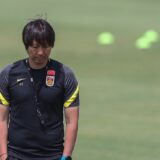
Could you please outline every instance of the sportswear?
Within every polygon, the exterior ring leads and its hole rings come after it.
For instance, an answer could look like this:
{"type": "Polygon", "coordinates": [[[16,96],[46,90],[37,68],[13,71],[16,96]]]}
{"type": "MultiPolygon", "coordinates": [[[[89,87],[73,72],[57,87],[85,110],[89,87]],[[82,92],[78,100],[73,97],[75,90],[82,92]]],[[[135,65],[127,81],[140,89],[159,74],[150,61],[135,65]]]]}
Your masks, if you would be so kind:
{"type": "Polygon", "coordinates": [[[30,68],[27,59],[24,59],[7,66],[0,74],[0,103],[4,105],[9,106],[10,110],[10,115],[8,135],[8,155],[14,157],[26,160],[30,159],[39,160],[47,160],[52,158],[50,157],[54,157],[55,159],[60,158],[63,152],[64,133],[63,118],[63,108],[79,106],[79,88],[78,83],[73,73],[70,68],[59,62],[51,59],[48,62],[45,68],[36,71],[30,68]]]}

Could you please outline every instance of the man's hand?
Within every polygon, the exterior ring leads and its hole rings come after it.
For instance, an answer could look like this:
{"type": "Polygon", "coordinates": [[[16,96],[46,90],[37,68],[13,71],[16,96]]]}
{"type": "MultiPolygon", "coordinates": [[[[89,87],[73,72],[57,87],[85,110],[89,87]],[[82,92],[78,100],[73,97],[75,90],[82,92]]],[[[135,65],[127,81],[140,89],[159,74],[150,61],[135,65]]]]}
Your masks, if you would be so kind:
{"type": "Polygon", "coordinates": [[[7,153],[5,153],[1,155],[0,160],[6,160],[8,156],[7,153]]]}

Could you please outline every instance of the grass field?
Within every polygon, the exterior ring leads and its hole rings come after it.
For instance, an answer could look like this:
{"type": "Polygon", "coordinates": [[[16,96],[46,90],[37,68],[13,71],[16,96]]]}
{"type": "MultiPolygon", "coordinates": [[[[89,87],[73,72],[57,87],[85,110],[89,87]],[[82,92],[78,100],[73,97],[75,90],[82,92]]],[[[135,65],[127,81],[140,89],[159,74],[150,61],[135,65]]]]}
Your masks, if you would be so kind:
{"type": "Polygon", "coordinates": [[[53,50],[52,57],[61,61],[73,68],[79,80],[81,91],[81,106],[79,132],[78,139],[73,157],[73,160],[156,160],[160,159],[159,151],[160,147],[160,80],[159,67],[160,69],[160,41],[154,43],[150,49],[144,50],[138,50],[135,46],[136,39],[143,35],[146,30],[153,29],[160,33],[159,11],[160,1],[156,0],[80,0],[44,0],[16,0],[12,1],[6,0],[0,0],[0,67],[2,68],[8,63],[27,56],[21,41],[21,30],[28,20],[38,16],[47,14],[48,20],[53,24],[56,31],[56,44],[53,50]],[[104,31],[108,31],[114,34],[115,38],[115,44],[108,46],[102,46],[97,43],[97,35],[104,31]]]}

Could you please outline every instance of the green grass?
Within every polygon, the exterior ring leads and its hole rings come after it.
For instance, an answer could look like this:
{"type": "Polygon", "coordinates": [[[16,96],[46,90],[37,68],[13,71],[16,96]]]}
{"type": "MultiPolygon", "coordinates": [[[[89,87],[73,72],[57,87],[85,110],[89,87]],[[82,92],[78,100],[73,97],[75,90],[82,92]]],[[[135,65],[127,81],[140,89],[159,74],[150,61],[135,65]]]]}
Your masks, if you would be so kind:
{"type": "Polygon", "coordinates": [[[118,160],[156,160],[160,159],[159,151],[160,139],[159,141],[160,129],[159,125],[160,123],[160,106],[160,96],[160,77],[159,70],[160,66],[159,41],[153,44],[151,48],[147,50],[139,50],[135,48],[135,42],[147,29],[153,29],[160,33],[159,22],[160,9],[159,11],[160,1],[156,0],[148,1],[150,0],[122,0],[118,1],[114,0],[80,0],[82,1],[74,0],[37,0],[33,1],[29,0],[25,1],[19,0],[15,0],[12,2],[8,0],[0,0],[0,29],[0,40],[1,44],[0,51],[0,64],[1,68],[13,61],[27,56],[21,41],[21,31],[28,19],[34,18],[38,15],[46,13],[49,21],[53,24],[56,31],[56,44],[53,50],[52,57],[59,60],[72,67],[78,77],[80,85],[81,104],[79,134],[73,158],[76,160],[97,160],[101,159],[118,160]],[[113,33],[116,39],[114,44],[110,46],[100,46],[97,42],[97,35],[105,30],[113,33]]]}

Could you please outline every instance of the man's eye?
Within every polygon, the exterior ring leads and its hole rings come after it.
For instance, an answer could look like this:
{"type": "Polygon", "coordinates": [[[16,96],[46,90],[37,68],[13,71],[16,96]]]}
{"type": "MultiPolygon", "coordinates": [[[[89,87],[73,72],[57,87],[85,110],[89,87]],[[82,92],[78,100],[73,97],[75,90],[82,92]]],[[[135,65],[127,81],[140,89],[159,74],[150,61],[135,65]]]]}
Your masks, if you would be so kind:
{"type": "Polygon", "coordinates": [[[39,47],[37,46],[32,46],[32,48],[37,49],[39,47]]]}

